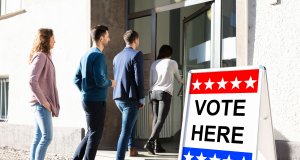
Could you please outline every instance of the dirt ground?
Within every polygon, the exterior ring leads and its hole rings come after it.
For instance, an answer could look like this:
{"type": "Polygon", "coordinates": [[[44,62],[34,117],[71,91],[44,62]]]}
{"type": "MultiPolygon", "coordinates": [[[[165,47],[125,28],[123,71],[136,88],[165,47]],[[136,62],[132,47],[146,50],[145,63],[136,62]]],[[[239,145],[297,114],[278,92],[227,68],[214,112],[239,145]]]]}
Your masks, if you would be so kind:
{"type": "MultiPolygon", "coordinates": [[[[10,147],[4,146],[0,146],[0,160],[29,160],[29,150],[25,150],[15,149],[10,147]]],[[[46,156],[45,160],[69,160],[71,159],[71,155],[67,155],[53,154],[47,153],[46,156]]]]}

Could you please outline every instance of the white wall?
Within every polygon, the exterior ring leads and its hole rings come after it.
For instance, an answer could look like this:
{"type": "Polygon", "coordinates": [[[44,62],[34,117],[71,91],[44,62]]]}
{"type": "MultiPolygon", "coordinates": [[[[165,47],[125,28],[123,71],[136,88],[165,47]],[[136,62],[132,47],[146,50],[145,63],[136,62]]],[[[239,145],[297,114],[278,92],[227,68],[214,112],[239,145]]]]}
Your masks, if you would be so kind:
{"type": "Polygon", "coordinates": [[[90,42],[89,38],[90,22],[90,1],[74,0],[23,0],[23,7],[26,11],[26,13],[0,21],[0,74],[9,74],[9,104],[8,117],[9,123],[24,124],[32,124],[32,115],[28,102],[30,95],[28,84],[29,73],[27,59],[29,53],[33,43],[34,37],[38,29],[42,27],[48,27],[53,29],[56,41],[53,51],[53,59],[56,70],[56,77],[61,109],[59,118],[54,118],[54,126],[85,127],[85,118],[81,105],[81,98],[79,92],[73,83],[73,77],[81,56],[84,54],[89,47],[90,42]]]}
{"type": "Polygon", "coordinates": [[[250,22],[249,43],[250,55],[249,53],[250,64],[258,65],[259,64],[266,66],[267,70],[269,88],[270,98],[273,120],[273,124],[275,131],[275,137],[277,140],[300,141],[300,100],[300,85],[299,81],[300,75],[300,23],[299,19],[300,15],[300,0],[281,0],[281,3],[277,5],[271,5],[269,1],[256,0],[256,12],[254,0],[250,2],[250,13],[249,18],[250,22]]]}

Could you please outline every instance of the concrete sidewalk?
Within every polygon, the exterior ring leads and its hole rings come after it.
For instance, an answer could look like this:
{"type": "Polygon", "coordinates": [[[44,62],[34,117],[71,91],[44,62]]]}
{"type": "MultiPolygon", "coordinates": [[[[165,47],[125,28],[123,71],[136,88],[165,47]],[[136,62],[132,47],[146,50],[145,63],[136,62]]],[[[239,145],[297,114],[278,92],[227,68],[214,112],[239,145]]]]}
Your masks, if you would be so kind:
{"type": "MultiPolygon", "coordinates": [[[[126,156],[125,159],[128,160],[177,160],[178,156],[179,144],[178,140],[165,140],[162,142],[161,143],[162,145],[166,150],[168,152],[164,153],[159,153],[155,155],[149,155],[148,153],[143,147],[146,141],[141,140],[137,140],[136,142],[136,146],[138,150],[139,154],[137,157],[130,157],[128,156],[128,152],[126,152],[126,156]]],[[[108,150],[98,150],[95,160],[115,160],[116,158],[116,149],[112,149],[108,150]]]]}
{"type": "MultiPolygon", "coordinates": [[[[135,157],[128,157],[128,153],[127,151],[125,160],[177,160],[178,154],[179,153],[160,153],[156,155],[150,155],[145,151],[139,151],[139,156],[135,157]]],[[[111,151],[99,150],[97,153],[95,160],[115,160],[116,158],[116,151],[111,151]]]]}

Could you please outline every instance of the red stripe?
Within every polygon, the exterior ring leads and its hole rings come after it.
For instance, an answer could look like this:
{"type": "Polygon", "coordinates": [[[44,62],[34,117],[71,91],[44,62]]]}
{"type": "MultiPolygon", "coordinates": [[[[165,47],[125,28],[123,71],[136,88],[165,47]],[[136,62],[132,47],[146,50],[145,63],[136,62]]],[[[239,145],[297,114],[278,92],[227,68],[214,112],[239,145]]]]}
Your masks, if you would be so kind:
{"type": "Polygon", "coordinates": [[[232,93],[257,93],[258,89],[258,87],[259,69],[255,69],[251,70],[245,70],[231,71],[209,72],[196,73],[192,73],[191,77],[190,90],[190,94],[211,94],[232,93]],[[216,82],[219,82],[223,79],[228,82],[225,84],[225,88],[226,89],[222,88],[219,89],[220,85],[216,82]],[[238,84],[239,88],[236,87],[232,88],[234,82],[230,82],[235,80],[236,77],[238,81],[242,81],[238,84]],[[209,80],[209,78],[211,82],[215,82],[212,85],[212,89],[208,88],[206,89],[207,85],[206,84],[209,80]],[[194,84],[197,80],[201,83],[199,87],[200,89],[194,88],[193,82],[194,84]],[[253,83],[248,83],[248,89],[247,87],[247,83],[244,81],[249,81],[250,77],[251,75],[252,80],[256,82],[253,83]],[[253,84],[253,89],[251,85],[251,84],[253,84]]]}

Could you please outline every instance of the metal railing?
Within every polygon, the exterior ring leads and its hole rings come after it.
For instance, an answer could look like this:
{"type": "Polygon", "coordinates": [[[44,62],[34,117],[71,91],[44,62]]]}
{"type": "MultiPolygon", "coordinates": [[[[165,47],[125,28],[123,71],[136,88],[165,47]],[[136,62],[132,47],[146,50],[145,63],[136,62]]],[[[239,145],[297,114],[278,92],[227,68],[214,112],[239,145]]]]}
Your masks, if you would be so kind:
{"type": "Polygon", "coordinates": [[[0,76],[0,121],[7,121],[8,107],[8,94],[9,84],[9,80],[7,76],[3,77],[0,76]]]}

